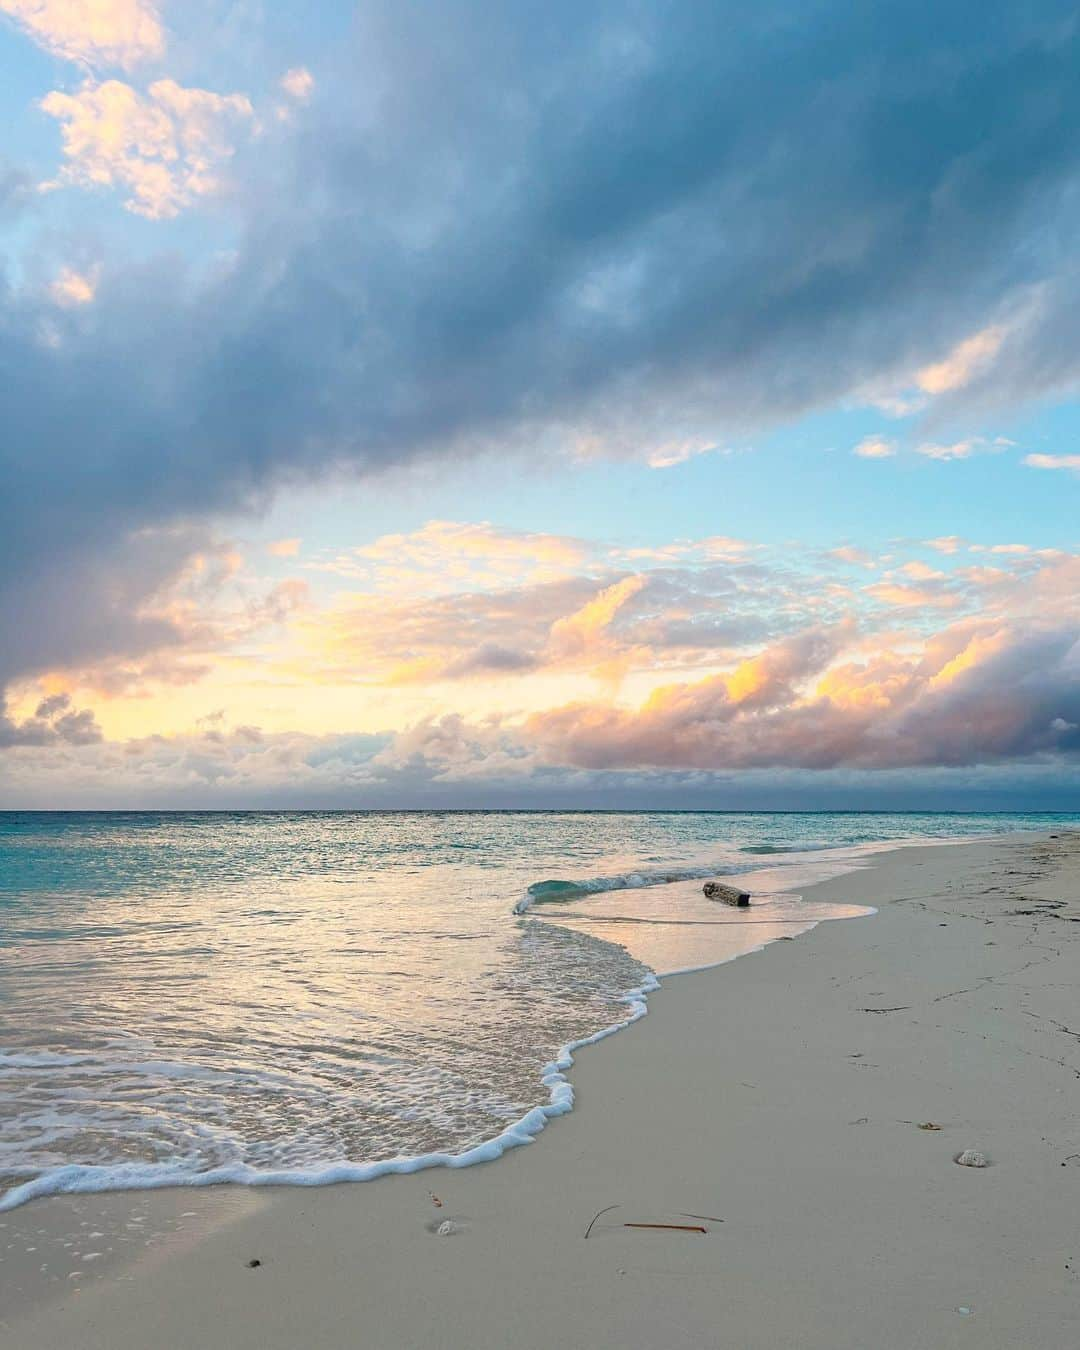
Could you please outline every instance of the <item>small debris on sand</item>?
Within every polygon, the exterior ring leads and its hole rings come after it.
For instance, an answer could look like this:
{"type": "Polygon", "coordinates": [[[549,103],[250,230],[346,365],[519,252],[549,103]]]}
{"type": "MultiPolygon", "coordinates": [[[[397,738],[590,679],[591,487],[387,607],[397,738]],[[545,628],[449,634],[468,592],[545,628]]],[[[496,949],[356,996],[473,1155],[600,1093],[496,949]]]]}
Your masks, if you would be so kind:
{"type": "Polygon", "coordinates": [[[961,1166],[977,1168],[985,1168],[990,1165],[987,1157],[978,1150],[967,1149],[955,1156],[955,1162],[961,1166]]]}
{"type": "Polygon", "coordinates": [[[464,1231],[461,1226],[453,1221],[448,1219],[439,1224],[435,1231],[437,1236],[449,1236],[458,1234],[464,1231]]]}
{"type": "Polygon", "coordinates": [[[708,1235],[708,1229],[701,1225],[688,1225],[664,1223],[638,1222],[625,1222],[622,1227],[633,1229],[645,1229],[669,1231],[688,1232],[708,1235]]]}

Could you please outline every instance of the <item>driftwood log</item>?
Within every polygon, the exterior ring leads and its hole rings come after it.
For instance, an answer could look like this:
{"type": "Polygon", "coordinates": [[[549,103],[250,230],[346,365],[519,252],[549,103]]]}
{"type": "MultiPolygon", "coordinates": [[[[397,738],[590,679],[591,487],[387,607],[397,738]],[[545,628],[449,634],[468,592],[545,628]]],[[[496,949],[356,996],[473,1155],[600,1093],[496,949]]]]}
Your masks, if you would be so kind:
{"type": "Polygon", "coordinates": [[[748,906],[750,902],[750,897],[749,893],[727,884],[715,881],[709,881],[704,884],[703,891],[707,898],[720,901],[734,906],[743,907],[748,906]]]}

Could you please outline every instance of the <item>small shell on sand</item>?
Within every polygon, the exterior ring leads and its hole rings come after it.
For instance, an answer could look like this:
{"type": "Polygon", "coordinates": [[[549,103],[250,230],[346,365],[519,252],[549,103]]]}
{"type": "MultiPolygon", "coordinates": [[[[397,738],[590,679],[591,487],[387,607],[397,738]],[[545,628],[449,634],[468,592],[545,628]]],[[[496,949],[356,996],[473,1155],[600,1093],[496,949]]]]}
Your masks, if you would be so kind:
{"type": "Polygon", "coordinates": [[[464,1231],[461,1226],[453,1221],[448,1219],[439,1224],[435,1231],[437,1236],[446,1236],[455,1235],[464,1231]]]}
{"type": "Polygon", "coordinates": [[[963,1166],[977,1168],[984,1168],[989,1166],[989,1160],[982,1152],[972,1149],[967,1149],[955,1156],[955,1162],[963,1166]]]}

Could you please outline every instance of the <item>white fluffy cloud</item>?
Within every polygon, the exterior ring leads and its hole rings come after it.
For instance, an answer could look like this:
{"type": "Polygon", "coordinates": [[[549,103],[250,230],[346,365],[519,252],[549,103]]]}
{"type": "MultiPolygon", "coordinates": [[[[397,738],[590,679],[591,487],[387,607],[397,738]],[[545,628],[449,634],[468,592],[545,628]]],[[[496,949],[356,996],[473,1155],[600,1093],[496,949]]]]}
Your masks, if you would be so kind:
{"type": "Polygon", "coordinates": [[[65,265],[60,271],[48,289],[53,302],[62,308],[75,308],[92,303],[95,296],[98,282],[98,269],[81,272],[65,265]]]}
{"type": "Polygon", "coordinates": [[[203,89],[185,88],[169,78],[153,82],[144,95],[122,80],[86,81],[74,95],[53,90],[39,103],[43,111],[61,123],[65,164],[52,188],[66,183],[86,188],[117,188],[128,193],[124,205],[134,213],[152,219],[172,218],[198,198],[217,192],[221,185],[220,171],[234,151],[234,133],[252,127],[255,113],[247,96],[237,93],[222,95],[203,89]]]}
{"type": "Polygon", "coordinates": [[[311,73],[306,67],[296,67],[287,71],[280,80],[280,87],[289,97],[301,102],[306,101],[310,96],[314,88],[315,82],[311,73]]]}
{"type": "Polygon", "coordinates": [[[97,67],[114,65],[128,70],[143,62],[159,58],[164,54],[166,38],[154,0],[0,0],[0,12],[6,13],[32,40],[49,52],[66,59],[97,67]]]}
{"type": "Polygon", "coordinates": [[[998,354],[1006,335],[1004,326],[990,326],[978,332],[956,345],[944,360],[924,367],[917,374],[916,383],[923,392],[934,395],[952,392],[965,386],[988,368],[998,354]]]}
{"type": "Polygon", "coordinates": [[[891,457],[896,454],[896,447],[895,443],[876,436],[871,436],[865,438],[853,448],[853,453],[860,458],[879,459],[891,457]]]}
{"type": "Polygon", "coordinates": [[[1013,442],[1001,436],[991,439],[976,436],[949,443],[924,443],[916,446],[916,452],[924,457],[943,462],[968,459],[978,454],[997,453],[1011,446],[1013,442]]]}
{"type": "Polygon", "coordinates": [[[1080,455],[1074,454],[1055,455],[1039,453],[1032,453],[1025,456],[1024,463],[1030,467],[1047,470],[1063,470],[1080,472],[1080,455]]]}

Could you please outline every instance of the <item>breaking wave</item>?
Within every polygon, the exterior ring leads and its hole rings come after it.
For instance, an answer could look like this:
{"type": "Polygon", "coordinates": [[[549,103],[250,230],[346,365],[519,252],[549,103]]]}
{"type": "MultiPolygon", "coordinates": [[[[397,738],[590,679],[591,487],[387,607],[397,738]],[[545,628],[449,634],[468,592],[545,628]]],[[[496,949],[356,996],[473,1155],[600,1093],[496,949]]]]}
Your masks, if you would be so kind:
{"type": "Polygon", "coordinates": [[[741,867],[711,865],[676,869],[642,870],[582,880],[551,879],[531,884],[514,907],[514,914],[523,914],[536,905],[568,902],[587,896],[606,892],[653,887],[691,880],[733,875],[751,870],[750,866],[741,867]]]}

